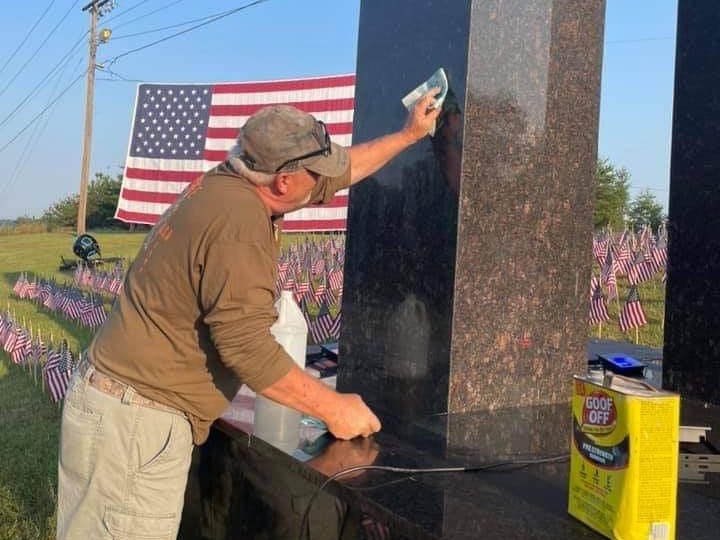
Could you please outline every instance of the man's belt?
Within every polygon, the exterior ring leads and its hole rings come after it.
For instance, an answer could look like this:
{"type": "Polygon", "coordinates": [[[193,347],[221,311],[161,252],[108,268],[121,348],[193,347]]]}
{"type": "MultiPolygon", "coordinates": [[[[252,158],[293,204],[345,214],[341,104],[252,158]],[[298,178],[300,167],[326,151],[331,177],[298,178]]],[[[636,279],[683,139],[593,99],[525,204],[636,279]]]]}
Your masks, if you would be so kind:
{"type": "MultiPolygon", "coordinates": [[[[102,373],[93,367],[93,370],[89,377],[88,382],[91,386],[106,394],[119,398],[122,398],[131,387],[127,384],[102,373]]],[[[133,404],[176,414],[181,416],[186,417],[185,413],[175,408],[145,397],[139,394],[133,389],[132,395],[127,402],[133,404]]],[[[89,361],[84,361],[79,368],[81,376],[84,376],[87,371],[92,365],[89,361]]]]}

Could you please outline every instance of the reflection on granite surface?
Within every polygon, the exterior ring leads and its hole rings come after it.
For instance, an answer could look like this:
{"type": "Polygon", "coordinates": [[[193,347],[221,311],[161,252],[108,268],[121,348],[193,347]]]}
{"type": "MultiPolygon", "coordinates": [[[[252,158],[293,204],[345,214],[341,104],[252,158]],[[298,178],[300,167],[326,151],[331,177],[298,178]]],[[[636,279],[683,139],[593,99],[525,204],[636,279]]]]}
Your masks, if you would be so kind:
{"type": "MultiPolygon", "coordinates": [[[[370,441],[302,440],[300,449],[289,455],[252,436],[252,395],[241,393],[222,421],[217,423],[207,444],[196,450],[190,476],[180,538],[196,540],[298,538],[288,531],[297,530],[310,499],[327,477],[348,466],[365,465],[418,468],[483,466],[503,461],[544,457],[566,453],[570,446],[565,427],[571,423],[569,403],[417,417],[413,422],[394,420],[396,429],[386,429],[370,441]]],[[[522,467],[505,467],[474,473],[404,474],[372,470],[337,479],[313,505],[307,539],[475,540],[479,538],[513,540],[551,540],[597,539],[602,538],[567,514],[568,462],[522,467]]],[[[720,527],[720,473],[707,473],[701,481],[678,484],[678,540],[714,540],[720,527]]],[[[587,345],[588,360],[600,354],[615,353],[632,356],[651,365],[648,381],[659,380],[662,359],[660,349],[594,339],[587,345]]],[[[681,400],[681,425],[710,426],[710,443],[720,448],[720,407],[689,399],[681,400]]],[[[314,435],[304,430],[304,439],[314,435]]]]}
{"type": "Polygon", "coordinates": [[[716,0],[680,0],[678,8],[678,18],[669,202],[668,251],[668,275],[666,292],[665,345],[665,385],[689,396],[720,405],[720,279],[720,190],[717,185],[720,174],[720,151],[718,133],[720,129],[720,101],[717,96],[720,85],[720,11],[716,0]]]}
{"type": "Polygon", "coordinates": [[[568,422],[565,420],[570,418],[570,403],[562,403],[527,407],[511,407],[490,411],[479,411],[475,413],[456,413],[448,416],[447,442],[446,454],[449,458],[455,455],[476,456],[485,456],[486,460],[507,460],[557,455],[566,453],[568,448],[568,422]]]}
{"type": "MultiPolygon", "coordinates": [[[[441,65],[448,72],[450,91],[435,136],[419,143],[368,180],[352,188],[350,200],[338,389],[360,392],[389,427],[397,417],[399,429],[427,416],[568,402],[571,375],[582,369],[587,313],[585,283],[590,272],[590,252],[592,180],[595,165],[600,67],[604,3],[569,0],[418,2],[405,0],[389,3],[364,1],[361,7],[353,139],[363,142],[400,124],[405,113],[398,99],[441,65]]],[[[463,450],[480,441],[462,425],[447,441],[463,450]]]]}
{"type": "MultiPolygon", "coordinates": [[[[326,477],[344,468],[361,464],[409,468],[480,466],[518,459],[543,457],[567,451],[569,440],[556,434],[563,430],[552,425],[570,422],[570,409],[562,405],[512,408],[494,413],[455,413],[444,419],[429,417],[406,429],[402,437],[384,431],[369,441],[328,441],[315,445],[315,456],[296,452],[293,457],[251,436],[241,428],[243,422],[218,421],[207,444],[196,450],[190,479],[180,538],[211,540],[238,538],[295,540],[306,506],[326,477]],[[456,447],[442,440],[446,424],[454,424],[482,439],[482,448],[472,453],[462,446],[456,447]],[[439,453],[438,448],[450,449],[439,453]]],[[[597,539],[601,537],[567,514],[568,463],[499,468],[481,472],[408,475],[372,470],[338,479],[313,504],[306,538],[322,540],[376,538],[435,540],[518,539],[597,539]]],[[[705,482],[678,485],[678,540],[711,540],[720,526],[720,474],[708,474],[705,482]]],[[[681,412],[683,425],[707,425],[714,428],[712,443],[720,445],[720,408],[684,399],[681,412]]]]}
{"type": "Polygon", "coordinates": [[[294,467],[292,461],[282,461],[268,451],[271,447],[255,439],[255,444],[229,438],[221,431],[213,429],[210,439],[197,450],[197,459],[191,474],[192,489],[200,500],[198,518],[195,524],[185,522],[180,537],[207,540],[238,538],[248,539],[299,540],[310,538],[314,540],[335,540],[342,537],[344,526],[352,526],[346,518],[347,505],[325,491],[315,497],[308,519],[303,523],[303,514],[318,486],[305,479],[299,464],[294,467]],[[305,525],[304,535],[299,535],[301,524],[305,525]]]}

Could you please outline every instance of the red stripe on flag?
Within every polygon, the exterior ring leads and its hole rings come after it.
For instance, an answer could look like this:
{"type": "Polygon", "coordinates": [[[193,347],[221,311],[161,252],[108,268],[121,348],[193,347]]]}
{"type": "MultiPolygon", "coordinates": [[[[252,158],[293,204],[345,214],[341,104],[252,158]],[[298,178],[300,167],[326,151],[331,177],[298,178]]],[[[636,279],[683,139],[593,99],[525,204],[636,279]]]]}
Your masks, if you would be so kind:
{"type": "Polygon", "coordinates": [[[122,191],[122,198],[126,200],[136,201],[148,203],[153,203],[172,204],[180,194],[174,193],[151,192],[145,191],[135,190],[124,188],[122,191]]]}
{"type": "Polygon", "coordinates": [[[213,93],[245,93],[303,90],[318,89],[330,87],[345,86],[354,86],[355,82],[355,75],[346,75],[344,76],[335,76],[322,78],[289,80],[262,82],[234,83],[218,84],[213,86],[213,93]]]}
{"type": "Polygon", "coordinates": [[[205,149],[203,153],[203,159],[207,161],[215,163],[219,163],[225,161],[229,150],[215,150],[205,149]]]}
{"type": "MultiPolygon", "coordinates": [[[[288,101],[284,103],[277,103],[277,105],[288,104],[309,113],[344,110],[353,110],[354,106],[354,98],[346,98],[344,99],[334,99],[311,101],[288,101]]],[[[262,108],[276,104],[266,103],[258,104],[226,105],[212,105],[210,109],[211,116],[250,116],[262,108]]]]}
{"type": "Polygon", "coordinates": [[[308,208],[345,208],[348,204],[348,195],[337,195],[329,202],[325,204],[317,204],[309,205],[308,208]]]}
{"type": "Polygon", "coordinates": [[[127,167],[124,175],[128,178],[144,180],[181,182],[190,182],[203,174],[202,172],[196,171],[178,171],[168,170],[146,169],[127,167]]]}
{"type": "MultiPolygon", "coordinates": [[[[207,137],[215,139],[236,139],[240,128],[234,127],[230,128],[226,127],[222,128],[218,127],[211,127],[207,129],[207,137]]],[[[344,123],[326,123],[326,126],[330,135],[347,135],[352,133],[352,122],[346,122],[344,123]]]]}
{"type": "Polygon", "coordinates": [[[330,135],[343,135],[352,134],[353,124],[352,122],[348,122],[344,123],[326,123],[327,130],[330,135]]]}
{"type": "Polygon", "coordinates": [[[226,150],[211,150],[205,149],[203,155],[204,160],[217,163],[224,161],[227,155],[228,151],[226,150]]]}
{"type": "Polygon", "coordinates": [[[327,219],[317,219],[313,220],[302,220],[284,221],[283,226],[283,231],[289,232],[312,231],[330,231],[345,230],[347,224],[345,219],[335,219],[331,220],[327,219]]]}
{"type": "MultiPolygon", "coordinates": [[[[284,220],[283,230],[299,231],[302,230],[344,230],[346,226],[346,219],[317,219],[313,220],[284,220]]],[[[160,215],[146,213],[129,211],[118,208],[116,218],[120,220],[131,223],[140,223],[154,225],[157,221],[160,215]]],[[[347,196],[337,196],[326,205],[314,205],[323,208],[341,208],[347,206],[348,199],[347,196]]],[[[123,190],[123,195],[128,191],[132,190],[123,190]]]]}
{"type": "Polygon", "coordinates": [[[217,139],[234,139],[238,136],[239,129],[238,127],[226,128],[211,127],[207,129],[207,137],[217,139]]]}
{"type": "MultiPolygon", "coordinates": [[[[172,193],[150,192],[123,188],[122,193],[122,198],[127,200],[150,203],[172,204],[180,194],[172,193]]],[[[343,208],[348,205],[348,196],[335,196],[329,203],[314,205],[324,208],[343,208]]]]}
{"type": "Polygon", "coordinates": [[[115,218],[125,222],[132,223],[136,223],[154,225],[158,220],[160,216],[156,214],[150,214],[146,213],[136,212],[127,211],[122,209],[118,209],[115,218]]]}

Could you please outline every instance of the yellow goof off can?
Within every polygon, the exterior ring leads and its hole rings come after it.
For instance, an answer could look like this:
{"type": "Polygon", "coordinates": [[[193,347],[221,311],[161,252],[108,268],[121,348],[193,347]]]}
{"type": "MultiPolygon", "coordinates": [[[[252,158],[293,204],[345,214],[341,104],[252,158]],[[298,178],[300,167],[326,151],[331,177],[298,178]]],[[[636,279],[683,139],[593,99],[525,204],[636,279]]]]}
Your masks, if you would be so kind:
{"type": "Polygon", "coordinates": [[[572,403],[573,430],[571,448],[568,510],[570,514],[605,536],[614,540],[675,540],[679,442],[679,395],[654,388],[640,380],[614,375],[599,381],[585,377],[575,376],[572,403]]]}

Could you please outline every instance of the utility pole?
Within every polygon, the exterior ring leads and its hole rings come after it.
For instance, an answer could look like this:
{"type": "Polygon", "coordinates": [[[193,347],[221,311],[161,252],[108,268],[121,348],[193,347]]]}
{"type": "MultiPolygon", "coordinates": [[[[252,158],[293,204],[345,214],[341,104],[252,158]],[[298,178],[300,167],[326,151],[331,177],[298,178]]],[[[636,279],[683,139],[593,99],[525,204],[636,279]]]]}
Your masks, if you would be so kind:
{"type": "MultiPolygon", "coordinates": [[[[97,27],[98,17],[110,11],[114,4],[109,0],[93,0],[81,9],[90,13],[89,50],[86,91],[84,135],[78,210],[77,223],[77,235],[79,236],[85,233],[86,224],[87,200],[91,153],[94,103],[94,92],[96,61],[96,54],[98,42],[97,27]],[[104,10],[100,10],[109,3],[111,5],[104,10]]],[[[104,36],[103,40],[108,39],[104,36]]]]}

